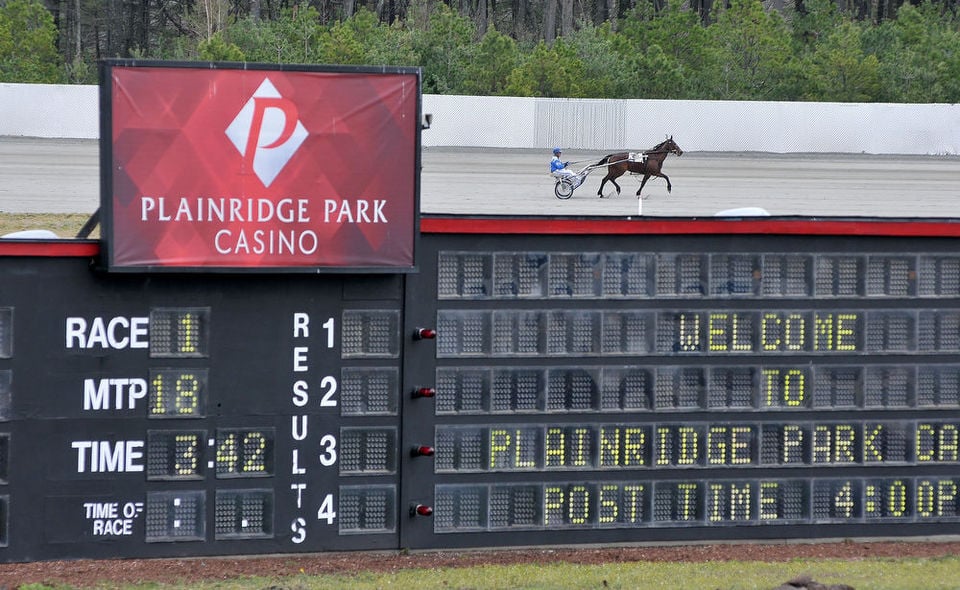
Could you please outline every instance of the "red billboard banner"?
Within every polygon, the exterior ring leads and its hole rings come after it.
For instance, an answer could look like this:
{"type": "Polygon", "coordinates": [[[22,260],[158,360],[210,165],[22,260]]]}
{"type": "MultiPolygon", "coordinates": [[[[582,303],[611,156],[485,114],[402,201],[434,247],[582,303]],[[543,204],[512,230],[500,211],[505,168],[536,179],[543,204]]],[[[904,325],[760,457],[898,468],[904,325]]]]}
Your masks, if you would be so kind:
{"type": "Polygon", "coordinates": [[[105,62],[101,71],[101,218],[107,268],[111,270],[170,269],[395,270],[413,267],[419,212],[420,73],[418,69],[321,69],[219,64],[181,64],[117,60],[105,62]]]}

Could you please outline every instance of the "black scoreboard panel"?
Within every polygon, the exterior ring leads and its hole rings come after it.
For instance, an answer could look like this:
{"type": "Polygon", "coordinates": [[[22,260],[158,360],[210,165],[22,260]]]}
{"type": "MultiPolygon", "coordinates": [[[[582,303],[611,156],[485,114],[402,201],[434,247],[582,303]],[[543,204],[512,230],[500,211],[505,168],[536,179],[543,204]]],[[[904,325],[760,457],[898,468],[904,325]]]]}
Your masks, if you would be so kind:
{"type": "Polygon", "coordinates": [[[189,275],[177,276],[114,276],[91,269],[89,258],[2,257],[0,261],[0,557],[5,561],[85,557],[119,557],[267,553],[398,547],[399,538],[398,503],[399,385],[401,366],[402,281],[398,276],[189,275]]]}
{"type": "Polygon", "coordinates": [[[402,421],[405,447],[430,443],[436,455],[413,462],[404,475],[404,504],[432,506],[432,517],[412,516],[400,542],[409,547],[493,546],[669,540],[752,539],[957,534],[960,523],[960,254],[954,239],[751,235],[437,235],[424,235],[420,273],[407,281],[407,323],[437,327],[436,354],[405,357],[408,390],[430,386],[434,396],[408,398],[402,421]]]}
{"type": "Polygon", "coordinates": [[[950,227],[940,237],[690,234],[605,233],[606,222],[586,222],[594,233],[479,232],[476,224],[457,220],[421,234],[417,272],[400,274],[108,274],[97,268],[95,243],[70,255],[66,246],[0,244],[0,561],[242,554],[665,541],[954,535],[960,532],[960,249],[950,227]]]}

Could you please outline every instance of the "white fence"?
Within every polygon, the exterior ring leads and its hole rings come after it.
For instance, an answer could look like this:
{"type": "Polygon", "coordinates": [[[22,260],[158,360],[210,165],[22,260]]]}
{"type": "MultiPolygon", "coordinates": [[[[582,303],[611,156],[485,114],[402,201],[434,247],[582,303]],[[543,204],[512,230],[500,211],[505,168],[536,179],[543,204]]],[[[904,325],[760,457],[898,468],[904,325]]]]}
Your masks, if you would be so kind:
{"type": "MultiPolygon", "coordinates": [[[[433,115],[432,127],[421,136],[424,146],[519,148],[626,149],[647,147],[672,134],[687,151],[728,151],[959,155],[960,151],[960,105],[934,104],[872,104],[785,102],[558,99],[424,95],[423,111],[433,115]]],[[[0,135],[54,138],[96,138],[99,134],[97,86],[0,84],[0,135]]]]}

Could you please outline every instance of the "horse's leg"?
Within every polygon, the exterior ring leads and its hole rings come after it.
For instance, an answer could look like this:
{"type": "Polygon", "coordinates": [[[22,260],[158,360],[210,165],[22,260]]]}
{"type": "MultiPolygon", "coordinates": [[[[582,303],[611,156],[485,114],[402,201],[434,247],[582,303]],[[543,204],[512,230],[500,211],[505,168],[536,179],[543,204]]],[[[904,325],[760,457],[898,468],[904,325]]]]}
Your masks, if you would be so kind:
{"type": "Polygon", "coordinates": [[[616,189],[618,197],[621,193],[621,187],[616,181],[616,179],[622,176],[628,171],[628,167],[622,163],[619,163],[616,167],[612,167],[610,174],[611,175],[611,179],[616,189]]]}
{"type": "Polygon", "coordinates": [[[602,198],[603,196],[603,188],[609,178],[609,175],[603,178],[600,186],[598,192],[598,196],[602,198]]]}
{"type": "Polygon", "coordinates": [[[672,186],[669,177],[661,172],[661,176],[666,180],[668,193],[670,193],[672,189],[672,186]]]}
{"type": "Polygon", "coordinates": [[[642,190],[647,181],[650,177],[650,173],[646,173],[648,174],[645,174],[641,182],[640,187],[637,192],[636,194],[639,198],[642,190]]]}
{"type": "Polygon", "coordinates": [[[602,181],[600,187],[598,191],[598,196],[603,199],[603,188],[608,180],[615,186],[618,196],[621,191],[621,187],[616,181],[617,175],[607,174],[602,181]]]}

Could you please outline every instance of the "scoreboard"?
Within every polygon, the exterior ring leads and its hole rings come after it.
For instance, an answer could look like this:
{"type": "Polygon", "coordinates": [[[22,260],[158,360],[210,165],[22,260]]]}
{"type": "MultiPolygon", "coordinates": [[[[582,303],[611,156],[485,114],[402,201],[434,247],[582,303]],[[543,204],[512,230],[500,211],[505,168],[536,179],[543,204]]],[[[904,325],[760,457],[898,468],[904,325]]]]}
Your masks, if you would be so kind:
{"type": "MultiPolygon", "coordinates": [[[[2,558],[7,561],[58,558],[253,553],[397,547],[397,515],[401,294],[400,276],[160,276],[118,276],[91,269],[89,256],[9,257],[1,257],[0,350],[2,487],[2,558]]],[[[64,251],[85,246],[55,245],[64,251]]]]}
{"type": "MultiPolygon", "coordinates": [[[[422,303],[407,310],[422,322],[435,319],[438,334],[435,358],[409,368],[435,380],[436,397],[405,412],[403,429],[435,442],[435,460],[416,477],[432,481],[433,525],[414,529],[406,538],[412,546],[485,546],[557,543],[953,534],[960,517],[960,263],[955,238],[782,234],[787,227],[810,233],[839,230],[830,224],[753,221],[727,224],[725,235],[715,235],[713,222],[582,222],[480,221],[463,234],[443,221],[428,226],[444,235],[428,236],[422,273],[408,281],[408,298],[422,303]]],[[[874,233],[867,222],[849,233],[874,233]]]]}
{"type": "Polygon", "coordinates": [[[0,561],[512,546],[702,540],[955,535],[960,524],[960,256],[952,223],[750,220],[473,219],[423,218],[415,271],[317,273],[105,272],[98,243],[82,241],[0,243],[0,561]]]}

